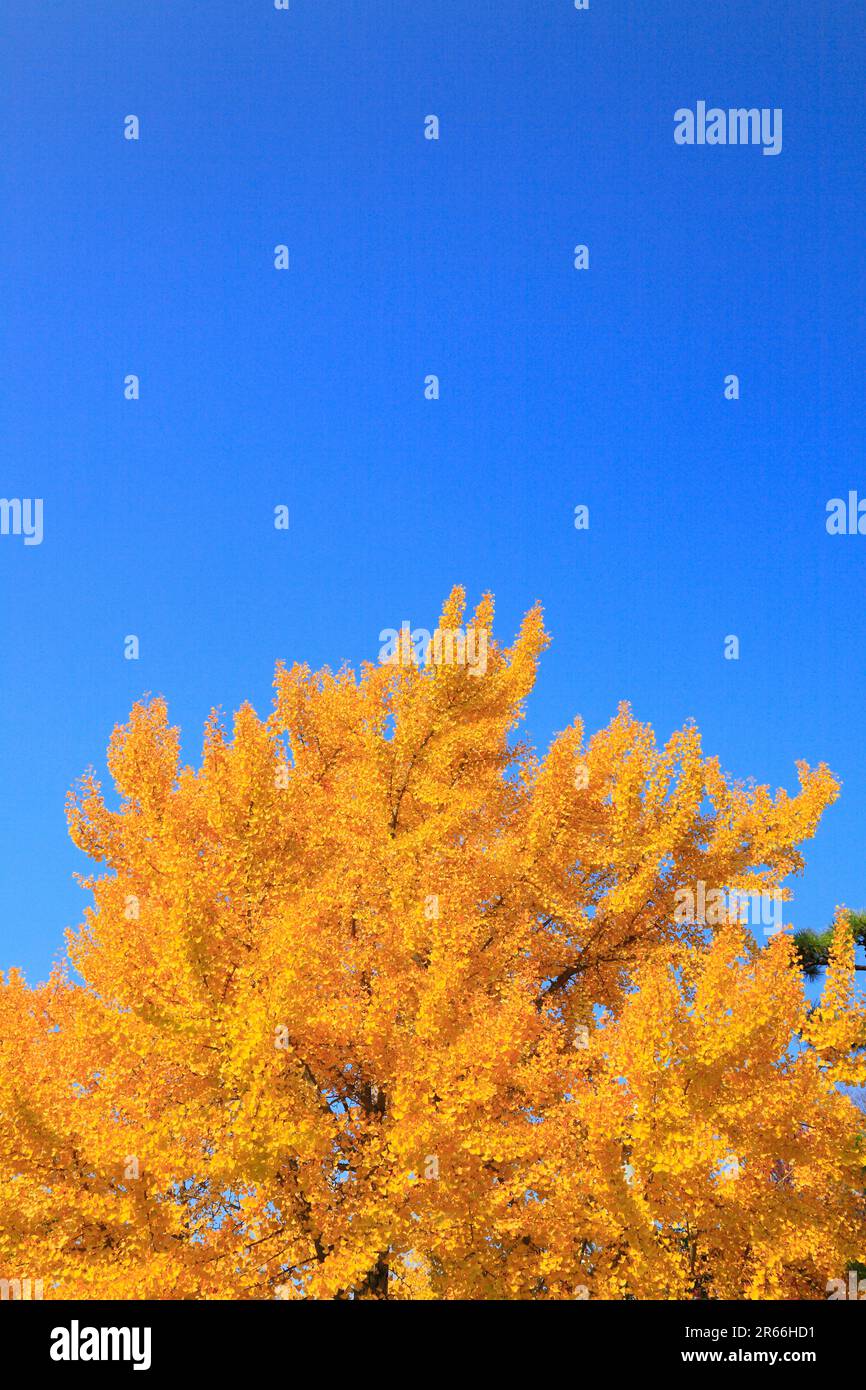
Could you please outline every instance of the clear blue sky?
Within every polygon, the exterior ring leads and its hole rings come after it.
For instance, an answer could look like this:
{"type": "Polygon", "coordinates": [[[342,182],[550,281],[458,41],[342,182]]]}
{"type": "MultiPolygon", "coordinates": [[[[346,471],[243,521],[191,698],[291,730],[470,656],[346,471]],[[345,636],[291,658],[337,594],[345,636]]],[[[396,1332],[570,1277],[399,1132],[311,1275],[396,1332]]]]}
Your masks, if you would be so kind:
{"type": "Polygon", "coordinates": [[[89,763],[102,770],[109,732],[144,692],[164,693],[193,761],[210,706],[268,708],[275,659],[333,665],[376,658],[382,627],[432,626],[451,584],[496,592],[500,636],[539,598],[554,637],[529,712],[529,733],[542,746],[579,711],[595,730],[625,697],[662,737],[692,715],[728,771],[794,789],[794,759],[827,760],[845,785],[813,845],[792,913],[796,925],[824,926],[837,902],[866,906],[864,713],[866,537],[826,535],[826,500],[866,486],[864,462],[864,106],[861,8],[802,0],[701,4],[547,0],[293,0],[287,14],[267,0],[6,0],[0,19],[0,232],[3,353],[1,496],[44,498],[44,543],[0,536],[0,962],[41,978],[88,900],[71,878],[86,863],[65,836],[64,794],[89,763]],[[783,152],[675,145],[673,111],[697,104],[783,108],[783,152]],[[123,400],[125,374],[141,375],[141,400],[123,400]],[[273,530],[275,504],[290,506],[290,532],[273,530]],[[590,505],[590,531],[574,531],[575,504],[590,505]],[[590,271],[573,270],[575,244],[590,246],[590,271]],[[740,375],[741,400],[724,400],[725,374],[740,375]],[[723,637],[740,636],[740,661],[723,660],[723,637]],[[290,246],[290,271],[273,269],[275,244],[290,246]],[[441,400],[424,400],[426,374],[441,376],[441,400]],[[140,637],[140,661],[123,660],[123,638],[140,637]],[[440,116],[439,142],[422,138],[426,115],[440,116]],[[139,142],[122,137],[127,114],[141,119],[139,142]]]}

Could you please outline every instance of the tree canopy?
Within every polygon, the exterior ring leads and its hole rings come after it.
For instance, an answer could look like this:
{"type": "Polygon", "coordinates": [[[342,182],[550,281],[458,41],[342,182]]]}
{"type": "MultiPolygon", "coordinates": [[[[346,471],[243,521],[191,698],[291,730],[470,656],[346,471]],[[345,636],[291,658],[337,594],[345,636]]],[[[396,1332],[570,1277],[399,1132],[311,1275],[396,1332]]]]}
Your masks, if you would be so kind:
{"type": "MultiPolygon", "coordinates": [[[[733,893],[788,893],[806,842],[839,789],[828,768],[799,765],[796,795],[727,777],[690,723],[661,746],[624,704],[607,728],[586,739],[579,718],[540,757],[515,735],[547,636],[536,607],[508,649],[494,641],[492,599],[484,597],[470,621],[486,633],[486,670],[409,659],[334,673],[278,665],[270,717],[242,706],[229,733],[215,711],[207,722],[199,768],[181,767],[179,737],[160,698],[138,704],[110,739],[111,805],[90,773],[68,801],[71,837],[101,868],[83,881],[94,900],[48,982],[31,988],[15,970],[0,979],[0,1275],[44,1277],[46,1298],[824,1298],[828,1281],[864,1255],[863,1114],[839,1085],[865,1082],[866,1011],[855,989],[853,927],[841,909],[828,942],[823,1003],[810,1010],[791,933],[756,938],[736,916],[711,925],[675,911],[679,892],[700,882],[733,893]]],[[[457,588],[444,605],[440,628],[461,629],[465,598],[457,588]]]]}

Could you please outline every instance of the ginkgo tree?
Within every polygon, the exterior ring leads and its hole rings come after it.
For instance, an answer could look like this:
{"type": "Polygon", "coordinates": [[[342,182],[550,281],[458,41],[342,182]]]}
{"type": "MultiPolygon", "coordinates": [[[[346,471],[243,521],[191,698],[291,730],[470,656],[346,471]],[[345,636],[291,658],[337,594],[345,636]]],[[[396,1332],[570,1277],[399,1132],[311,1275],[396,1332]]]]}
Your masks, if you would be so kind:
{"type": "MultiPolygon", "coordinates": [[[[796,795],[729,779],[689,724],[663,745],[622,705],[609,727],[587,739],[579,719],[539,758],[515,734],[546,638],[539,609],[530,611],[510,649],[494,642],[489,596],[470,619],[485,634],[486,670],[416,657],[335,673],[277,666],[273,712],[265,721],[244,705],[228,732],[215,712],[207,723],[199,769],[180,766],[180,741],[161,698],[137,705],[109,741],[108,766],[118,794],[108,802],[91,773],[69,799],[71,837],[102,869],[83,882],[94,898],[54,974],[34,989],[13,969],[0,987],[0,1276],[41,1278],[49,1298],[575,1299],[826,1298],[827,1284],[864,1256],[863,1115],[843,1088],[865,1082],[866,1013],[854,985],[854,939],[846,913],[838,913],[821,1007],[809,1007],[791,933],[753,934],[741,920],[685,920],[675,904],[699,881],[731,893],[789,893],[804,843],[839,790],[828,768],[800,766],[796,795]]],[[[446,601],[439,627],[461,630],[465,598],[458,588],[446,601]]]]}

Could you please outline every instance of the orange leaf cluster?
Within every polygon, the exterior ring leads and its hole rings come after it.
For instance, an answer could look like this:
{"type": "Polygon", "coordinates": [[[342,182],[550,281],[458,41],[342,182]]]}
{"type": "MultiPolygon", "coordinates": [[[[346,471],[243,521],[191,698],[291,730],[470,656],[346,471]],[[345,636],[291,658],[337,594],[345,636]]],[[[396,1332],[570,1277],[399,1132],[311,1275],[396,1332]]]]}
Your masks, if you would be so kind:
{"type": "MultiPolygon", "coordinates": [[[[179,740],[161,700],[138,706],[111,739],[108,762],[120,799],[111,810],[92,776],[69,801],[71,836],[106,872],[87,881],[96,902],[68,943],[68,963],[35,989],[12,971],[0,987],[0,1275],[43,1278],[46,1298],[817,1298],[863,1249],[862,1117],[838,1084],[863,1079],[864,1011],[853,990],[853,951],[842,914],[823,1007],[809,1014],[793,945],[785,934],[760,944],[733,919],[711,930],[676,913],[677,891],[701,881],[735,892],[782,892],[837,785],[828,769],[800,767],[796,796],[729,780],[689,725],[661,747],[624,705],[606,730],[585,741],[580,721],[557,737],[543,761],[514,737],[546,637],[537,608],[507,650],[493,641],[493,601],[484,598],[471,621],[489,636],[484,678],[458,664],[365,665],[360,674],[277,667],[274,710],[265,722],[243,706],[230,734],[211,716],[199,770],[179,766],[179,740]]],[[[441,628],[460,628],[465,599],[456,589],[444,607],[441,628]]]]}

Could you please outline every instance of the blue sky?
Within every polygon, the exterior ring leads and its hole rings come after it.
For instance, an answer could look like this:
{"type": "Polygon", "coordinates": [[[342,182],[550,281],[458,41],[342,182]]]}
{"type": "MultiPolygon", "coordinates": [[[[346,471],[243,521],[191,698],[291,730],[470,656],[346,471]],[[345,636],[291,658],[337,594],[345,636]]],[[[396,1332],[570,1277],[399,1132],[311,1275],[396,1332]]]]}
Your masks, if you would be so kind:
{"type": "Polygon", "coordinates": [[[192,761],[211,705],[231,711],[246,697],[265,713],[276,658],[322,665],[376,658],[381,628],[432,625],[452,583],[496,594],[500,637],[540,598],[553,636],[529,710],[529,733],[541,747],[579,711],[593,731],[627,698],[662,738],[692,716],[728,771],[794,789],[794,760],[827,761],[845,785],[808,852],[791,915],[797,926],[824,926],[837,902],[865,906],[863,716],[865,537],[826,534],[826,501],[866,487],[863,463],[864,342],[862,22],[858,8],[805,1],[625,6],[608,0],[471,0],[293,0],[287,13],[265,0],[130,0],[123,4],[6,2],[0,21],[3,496],[44,498],[44,543],[0,536],[0,963],[41,979],[87,901],[71,876],[87,864],[66,838],[63,797],[89,763],[101,770],[110,731],[144,692],[164,693],[192,761]],[[783,108],[783,150],[675,145],[673,112],[697,104],[783,108]],[[273,530],[273,507],[290,506],[290,531],[273,530]],[[572,268],[575,244],[590,246],[590,270],[572,268]],[[140,375],[141,400],[124,400],[126,374],[140,375]],[[723,660],[725,635],[739,635],[740,661],[723,660]],[[740,400],[724,400],[726,374],[740,376],[740,400]],[[590,531],[573,529],[578,503],[590,506],[590,531]],[[427,374],[441,377],[440,400],[424,400],[427,374]],[[140,140],[123,139],[126,115],[140,117],[140,140]],[[273,268],[278,243],[290,247],[290,271],[273,268]],[[440,140],[424,140],[426,115],[439,115],[440,140]],[[138,662],[122,656],[130,632],[142,643],[138,662]]]}

